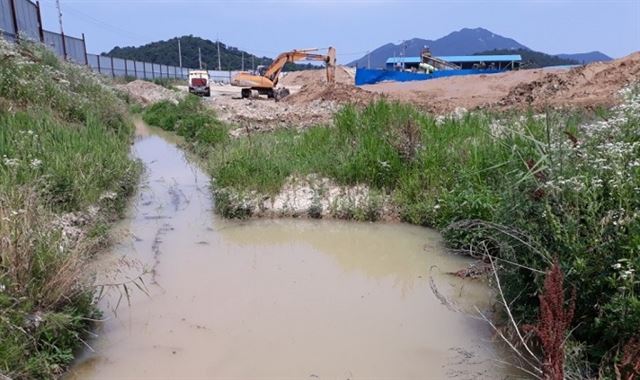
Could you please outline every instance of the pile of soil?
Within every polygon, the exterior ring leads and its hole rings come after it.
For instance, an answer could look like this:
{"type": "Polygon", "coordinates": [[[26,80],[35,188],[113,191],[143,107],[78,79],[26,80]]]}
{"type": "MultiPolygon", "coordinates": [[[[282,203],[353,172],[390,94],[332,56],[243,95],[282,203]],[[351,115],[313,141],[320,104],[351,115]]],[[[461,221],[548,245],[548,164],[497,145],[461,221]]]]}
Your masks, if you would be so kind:
{"type": "MultiPolygon", "coordinates": [[[[290,72],[286,73],[279,82],[280,85],[287,86],[302,86],[310,84],[319,84],[326,83],[326,70],[323,68],[315,70],[306,70],[290,72]]],[[[342,66],[337,66],[335,76],[336,83],[349,84],[353,85],[355,82],[355,73],[353,69],[342,66]]]]}
{"type": "Polygon", "coordinates": [[[507,107],[530,106],[534,108],[541,108],[545,106],[582,106],[590,108],[596,106],[610,106],[617,100],[614,94],[622,88],[640,80],[640,51],[626,57],[609,62],[599,62],[571,69],[567,72],[549,73],[540,79],[525,83],[521,83],[512,88],[507,95],[500,100],[499,105],[507,107]]]}
{"type": "Polygon", "coordinates": [[[363,106],[383,97],[382,95],[370,92],[354,86],[340,83],[330,84],[324,83],[316,84],[308,84],[302,87],[299,92],[287,97],[282,101],[291,104],[306,104],[314,102],[334,102],[338,104],[354,104],[363,106]]]}
{"type": "Polygon", "coordinates": [[[538,69],[536,70],[522,70],[496,74],[486,74],[448,77],[422,81],[400,82],[383,82],[371,85],[365,85],[360,87],[366,90],[386,95],[392,99],[413,104],[426,111],[438,114],[447,114],[460,107],[470,110],[487,107],[500,101],[514,86],[541,78],[548,72],[538,69]]]}
{"type": "Polygon", "coordinates": [[[230,134],[237,136],[250,132],[264,132],[284,127],[303,128],[319,124],[330,123],[333,115],[339,106],[331,102],[315,102],[311,104],[289,104],[284,101],[276,102],[271,99],[239,99],[228,96],[218,96],[204,99],[204,104],[213,109],[220,120],[237,125],[239,128],[230,134]]]}
{"type": "Polygon", "coordinates": [[[561,68],[550,68],[512,71],[503,73],[460,76],[421,81],[405,82],[385,82],[361,87],[366,90],[386,95],[392,99],[411,103],[427,111],[437,114],[447,114],[462,106],[468,110],[493,108],[498,109],[523,108],[531,107],[542,111],[546,106],[559,107],[580,107],[593,108],[599,106],[610,106],[620,100],[615,94],[622,88],[634,82],[640,81],[640,51],[626,57],[608,62],[599,62],[571,69],[561,68]]]}
{"type": "Polygon", "coordinates": [[[123,85],[117,85],[116,88],[125,93],[133,100],[141,105],[145,106],[165,100],[171,101],[176,103],[185,96],[185,93],[171,90],[151,82],[142,80],[136,80],[123,85]]]}

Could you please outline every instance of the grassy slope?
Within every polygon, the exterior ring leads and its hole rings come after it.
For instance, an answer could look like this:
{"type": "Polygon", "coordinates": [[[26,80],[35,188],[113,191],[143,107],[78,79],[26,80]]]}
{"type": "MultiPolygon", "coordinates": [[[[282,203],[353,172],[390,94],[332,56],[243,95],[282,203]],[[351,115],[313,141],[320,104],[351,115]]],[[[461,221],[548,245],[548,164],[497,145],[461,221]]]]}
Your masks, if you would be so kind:
{"type": "Polygon", "coordinates": [[[0,154],[0,290],[0,373],[13,378],[55,378],[73,358],[73,352],[79,345],[89,326],[88,318],[96,315],[97,311],[92,303],[92,290],[85,286],[87,258],[103,241],[107,223],[122,207],[126,198],[136,184],[138,165],[129,158],[128,154],[132,131],[124,105],[98,77],[83,68],[59,62],[52,54],[35,46],[14,47],[0,39],[0,154]],[[66,214],[73,227],[79,228],[80,236],[73,236],[62,228],[61,214],[66,214]]]}
{"type": "MultiPolygon", "coordinates": [[[[573,323],[571,364],[588,359],[593,369],[603,360],[605,374],[612,376],[612,363],[619,359],[611,354],[622,347],[637,331],[640,321],[640,284],[635,273],[640,267],[640,157],[640,94],[635,90],[627,93],[627,105],[611,112],[601,112],[601,121],[583,125],[581,115],[557,113],[539,116],[470,114],[437,120],[406,105],[377,103],[363,110],[347,107],[335,115],[335,127],[319,126],[302,132],[284,130],[226,141],[222,144],[191,137],[201,154],[208,158],[217,189],[228,189],[239,194],[255,191],[269,196],[277,193],[288,176],[316,173],[346,185],[364,184],[393,195],[404,221],[439,228],[452,248],[479,255],[489,254],[507,260],[500,263],[500,274],[518,320],[527,323],[534,321],[538,305],[537,296],[543,273],[558,256],[569,285],[577,288],[576,317],[573,323]]],[[[180,122],[174,109],[160,105],[146,112],[147,121],[162,126],[153,120],[165,111],[165,128],[180,122]]],[[[209,115],[215,130],[223,128],[209,115]]],[[[208,128],[204,122],[198,133],[208,128]]]]}

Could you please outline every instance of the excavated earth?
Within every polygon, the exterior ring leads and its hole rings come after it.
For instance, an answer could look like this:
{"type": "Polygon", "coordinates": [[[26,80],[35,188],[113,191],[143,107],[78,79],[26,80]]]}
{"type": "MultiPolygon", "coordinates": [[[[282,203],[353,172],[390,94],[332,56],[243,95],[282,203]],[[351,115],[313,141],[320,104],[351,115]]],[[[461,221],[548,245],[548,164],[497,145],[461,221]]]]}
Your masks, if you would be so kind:
{"type": "MultiPolygon", "coordinates": [[[[205,103],[215,111],[220,119],[236,125],[232,133],[235,137],[246,133],[270,131],[279,128],[304,128],[319,124],[331,124],[335,112],[347,103],[363,106],[380,99],[412,103],[423,110],[439,115],[449,114],[457,109],[485,109],[502,110],[531,108],[539,112],[547,107],[584,108],[591,109],[601,106],[610,106],[618,101],[616,94],[620,89],[632,83],[640,81],[640,51],[626,57],[609,62],[601,62],[568,69],[555,68],[524,70],[495,74],[451,77],[424,81],[404,82],[386,82],[358,87],[354,85],[354,72],[350,68],[338,67],[335,84],[326,83],[325,70],[310,70],[286,73],[279,84],[290,89],[291,95],[279,102],[263,98],[239,99],[239,88],[226,85],[212,86],[212,98],[204,98],[205,103]]],[[[166,99],[176,102],[186,91],[179,93],[145,81],[135,81],[118,87],[144,105],[166,99]]]]}
{"type": "Polygon", "coordinates": [[[563,73],[549,73],[539,80],[527,83],[521,83],[510,90],[508,94],[500,100],[499,105],[505,107],[528,105],[537,109],[548,106],[581,106],[589,108],[596,106],[611,106],[616,100],[615,93],[623,87],[640,79],[640,51],[624,58],[610,62],[604,63],[600,62],[575,68],[563,73]]]}
{"type": "MultiPolygon", "coordinates": [[[[316,70],[304,70],[285,73],[279,83],[283,86],[287,87],[296,86],[301,87],[308,84],[326,82],[326,70],[322,69],[316,70]]],[[[343,66],[336,66],[335,82],[343,84],[353,85],[355,80],[355,69],[343,66]]]]}
{"type": "Polygon", "coordinates": [[[346,104],[348,103],[363,106],[368,104],[373,101],[383,98],[385,95],[370,92],[350,84],[337,83],[333,84],[322,83],[324,84],[307,84],[302,87],[300,91],[285,98],[283,102],[287,104],[298,105],[302,105],[317,102],[332,102],[340,104],[346,104]]]}
{"type": "Polygon", "coordinates": [[[130,97],[132,100],[145,106],[164,100],[168,100],[176,103],[185,96],[184,92],[177,91],[169,89],[148,81],[140,80],[135,80],[126,84],[118,85],[115,86],[117,90],[121,91],[130,97]]]}
{"type": "Polygon", "coordinates": [[[471,110],[480,108],[501,110],[517,108],[530,108],[541,110],[549,106],[554,108],[565,107],[573,108],[577,107],[594,108],[600,106],[610,106],[617,101],[616,93],[622,88],[634,82],[640,81],[640,51],[626,57],[609,62],[599,62],[566,70],[557,68],[524,70],[495,74],[451,77],[432,80],[399,83],[391,82],[362,86],[362,89],[387,95],[391,99],[412,103],[427,111],[439,114],[448,113],[459,107],[471,110]]]}

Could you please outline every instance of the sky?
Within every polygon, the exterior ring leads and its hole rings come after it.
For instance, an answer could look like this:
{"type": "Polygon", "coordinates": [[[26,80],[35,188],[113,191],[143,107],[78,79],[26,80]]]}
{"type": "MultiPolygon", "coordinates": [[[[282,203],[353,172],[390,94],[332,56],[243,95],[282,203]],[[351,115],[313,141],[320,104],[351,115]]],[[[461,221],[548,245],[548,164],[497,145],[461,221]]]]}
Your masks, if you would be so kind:
{"type": "MultiPolygon", "coordinates": [[[[339,63],[347,63],[386,43],[396,43],[413,38],[436,39],[462,28],[482,27],[503,36],[512,38],[532,49],[552,54],[584,52],[598,50],[615,58],[640,50],[640,0],[449,0],[235,0],[60,0],[65,34],[78,36],[85,32],[88,51],[92,53],[106,52],[115,46],[136,46],[181,35],[192,35],[223,42],[257,55],[273,57],[281,52],[299,48],[317,48],[336,47],[339,63]]],[[[44,27],[49,30],[59,31],[55,0],[41,0],[44,27]]]]}

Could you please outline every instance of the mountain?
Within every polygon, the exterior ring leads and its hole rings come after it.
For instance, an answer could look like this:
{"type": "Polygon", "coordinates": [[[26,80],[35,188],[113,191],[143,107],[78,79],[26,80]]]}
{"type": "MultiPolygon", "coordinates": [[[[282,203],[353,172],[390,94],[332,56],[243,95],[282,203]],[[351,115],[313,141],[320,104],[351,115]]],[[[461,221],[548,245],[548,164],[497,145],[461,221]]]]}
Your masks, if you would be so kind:
{"type": "Polygon", "coordinates": [[[592,51],[592,52],[572,54],[558,54],[555,56],[565,59],[570,59],[578,62],[582,64],[585,64],[597,61],[610,61],[614,59],[601,52],[597,51],[592,51]]]}
{"type": "Polygon", "coordinates": [[[563,58],[556,55],[551,55],[526,49],[507,50],[499,49],[486,51],[473,54],[476,55],[491,55],[514,54],[520,54],[522,57],[521,68],[525,69],[545,67],[550,66],[573,65],[577,65],[581,63],[573,59],[563,58]]]}
{"type": "Polygon", "coordinates": [[[384,67],[387,59],[394,56],[419,56],[422,49],[427,45],[433,54],[438,56],[447,55],[471,55],[478,52],[499,49],[513,49],[530,50],[526,47],[513,39],[504,37],[482,28],[468,29],[470,28],[464,28],[435,40],[428,40],[417,38],[412,39],[396,45],[391,43],[382,46],[370,52],[370,57],[365,56],[348,64],[350,66],[366,67],[369,57],[372,68],[380,68],[384,67]]]}
{"type": "MultiPolygon", "coordinates": [[[[114,47],[111,51],[102,54],[115,57],[175,66],[179,66],[178,45],[178,37],[169,40],[153,42],[139,47],[114,47]]],[[[218,69],[218,51],[216,42],[189,35],[180,37],[183,67],[194,68],[199,68],[198,47],[201,51],[203,66],[211,70],[218,69]]],[[[269,65],[273,60],[268,57],[259,57],[220,42],[220,61],[222,70],[241,70],[243,56],[244,54],[244,70],[250,70],[255,65],[269,65]]],[[[287,64],[284,69],[291,71],[318,67],[313,65],[287,64]]]]}

